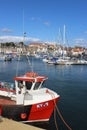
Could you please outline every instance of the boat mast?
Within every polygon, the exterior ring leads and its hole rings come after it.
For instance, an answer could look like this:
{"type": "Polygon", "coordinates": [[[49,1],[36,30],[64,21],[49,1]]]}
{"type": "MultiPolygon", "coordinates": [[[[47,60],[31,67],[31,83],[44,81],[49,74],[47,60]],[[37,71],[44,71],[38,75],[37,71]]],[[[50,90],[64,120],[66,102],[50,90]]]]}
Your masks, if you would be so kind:
{"type": "Polygon", "coordinates": [[[64,24],[64,30],[63,39],[63,43],[65,46],[65,36],[66,30],[65,32],[66,28],[64,24]]]}
{"type": "Polygon", "coordinates": [[[64,46],[66,41],[65,38],[66,28],[64,24],[64,28],[63,37],[63,60],[64,58],[64,46]]]}
{"type": "Polygon", "coordinates": [[[59,27],[58,38],[58,44],[60,45],[62,41],[61,31],[59,27]]]}
{"type": "MultiPolygon", "coordinates": [[[[24,9],[23,11],[23,42],[24,44],[26,39],[24,38],[26,38],[26,34],[27,34],[24,30],[25,30],[24,27],[25,27],[24,20],[24,9]]],[[[29,58],[27,54],[26,55],[26,56],[29,66],[31,66],[31,70],[33,73],[33,64],[31,64],[29,58]]],[[[26,52],[25,44],[24,47],[24,48],[26,52]]]]}

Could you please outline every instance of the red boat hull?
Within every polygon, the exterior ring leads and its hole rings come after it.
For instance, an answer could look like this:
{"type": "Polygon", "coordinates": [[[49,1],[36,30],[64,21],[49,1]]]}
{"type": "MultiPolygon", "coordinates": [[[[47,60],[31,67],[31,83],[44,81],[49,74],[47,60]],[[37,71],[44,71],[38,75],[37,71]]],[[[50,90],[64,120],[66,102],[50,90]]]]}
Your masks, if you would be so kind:
{"type": "Polygon", "coordinates": [[[7,104],[8,103],[4,104],[6,100],[7,103],[6,99],[3,99],[4,101],[3,105],[1,102],[0,105],[0,115],[2,115],[4,117],[18,121],[29,122],[41,121],[45,121],[49,120],[51,116],[55,106],[55,104],[58,100],[58,98],[56,98],[55,101],[53,100],[48,101],[36,104],[24,106],[23,105],[9,104],[11,103],[7,104]]]}
{"type": "Polygon", "coordinates": [[[28,120],[31,121],[39,121],[37,120],[41,121],[40,120],[42,121],[49,120],[51,116],[55,106],[55,104],[58,100],[58,98],[56,98],[55,101],[53,100],[48,101],[41,103],[33,105],[31,108],[30,114],[28,120]]]}

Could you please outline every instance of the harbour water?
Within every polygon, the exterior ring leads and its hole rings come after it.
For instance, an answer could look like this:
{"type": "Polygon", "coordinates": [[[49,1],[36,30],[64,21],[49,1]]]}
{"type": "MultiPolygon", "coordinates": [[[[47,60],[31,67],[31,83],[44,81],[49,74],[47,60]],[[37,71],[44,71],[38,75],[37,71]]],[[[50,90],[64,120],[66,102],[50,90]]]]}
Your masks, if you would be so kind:
{"type": "MultiPolygon", "coordinates": [[[[60,99],[57,105],[64,119],[67,123],[72,129],[73,130],[87,130],[87,65],[52,65],[44,63],[41,59],[30,58],[33,67],[33,71],[40,73],[38,74],[47,75],[48,77],[48,79],[46,83],[46,87],[47,87],[54,90],[55,91],[60,95],[60,99]]],[[[23,61],[1,62],[0,63],[0,81],[6,81],[13,82],[13,77],[17,74],[22,74],[28,71],[31,71],[31,64],[28,64],[24,59],[23,61]]],[[[34,124],[33,122],[33,125],[49,130],[56,130],[54,115],[54,113],[51,117],[49,122],[47,123],[42,123],[34,124]]],[[[61,120],[58,114],[59,113],[56,113],[56,117],[58,126],[58,130],[68,130],[68,129],[61,120]]]]}

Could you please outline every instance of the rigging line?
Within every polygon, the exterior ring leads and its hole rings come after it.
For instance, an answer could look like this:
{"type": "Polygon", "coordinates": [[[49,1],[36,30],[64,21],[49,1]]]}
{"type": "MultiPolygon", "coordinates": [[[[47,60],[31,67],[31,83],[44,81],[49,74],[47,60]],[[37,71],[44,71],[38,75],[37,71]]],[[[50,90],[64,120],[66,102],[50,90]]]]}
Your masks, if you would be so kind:
{"type": "Polygon", "coordinates": [[[33,68],[32,64],[31,64],[28,56],[26,54],[27,61],[28,59],[28,63],[30,66],[33,73],[33,68]]]}
{"type": "MultiPolygon", "coordinates": [[[[31,67],[31,70],[33,72],[33,67],[32,64],[30,62],[28,55],[26,53],[25,56],[26,56],[28,63],[28,65],[31,67]]],[[[23,37],[23,41],[25,41],[25,37],[26,37],[26,32],[24,32],[24,37],[23,37]]],[[[24,44],[23,45],[25,51],[27,52],[24,44]]],[[[24,43],[24,42],[23,42],[24,43]]]]}
{"type": "Polygon", "coordinates": [[[17,65],[16,76],[18,76],[18,72],[19,66],[20,55],[18,55],[17,65]]]}
{"type": "MultiPolygon", "coordinates": [[[[24,43],[26,35],[26,32],[24,32],[24,25],[25,27],[24,18],[24,9],[23,11],[23,42],[24,43]]],[[[25,54],[28,61],[29,66],[30,64],[31,70],[33,73],[33,68],[32,64],[31,64],[27,54],[25,54]]],[[[26,50],[25,45],[23,43],[24,50],[25,48],[25,52],[26,50]]]]}

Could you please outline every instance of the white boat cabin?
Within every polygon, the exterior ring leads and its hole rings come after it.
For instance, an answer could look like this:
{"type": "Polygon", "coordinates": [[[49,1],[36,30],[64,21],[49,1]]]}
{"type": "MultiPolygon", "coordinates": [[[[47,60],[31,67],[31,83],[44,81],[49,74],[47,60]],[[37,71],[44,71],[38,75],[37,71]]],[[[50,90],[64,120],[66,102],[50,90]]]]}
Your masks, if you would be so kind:
{"type": "Polygon", "coordinates": [[[39,90],[42,86],[42,85],[47,78],[48,80],[48,77],[46,76],[38,76],[38,74],[33,72],[28,72],[30,73],[26,73],[25,75],[19,77],[15,77],[14,80],[15,80],[16,92],[16,98],[17,104],[24,104],[25,95],[28,93],[28,95],[30,91],[32,91],[39,90]]]}
{"type": "Polygon", "coordinates": [[[31,72],[28,73],[24,74],[26,75],[19,76],[14,78],[15,82],[15,84],[11,83],[3,82],[0,83],[0,96],[2,96],[12,98],[10,99],[16,101],[16,104],[24,104],[26,94],[27,95],[28,95],[30,99],[29,92],[32,92],[36,90],[37,91],[41,88],[45,80],[49,78],[46,76],[39,76],[37,73],[31,72]]]}

